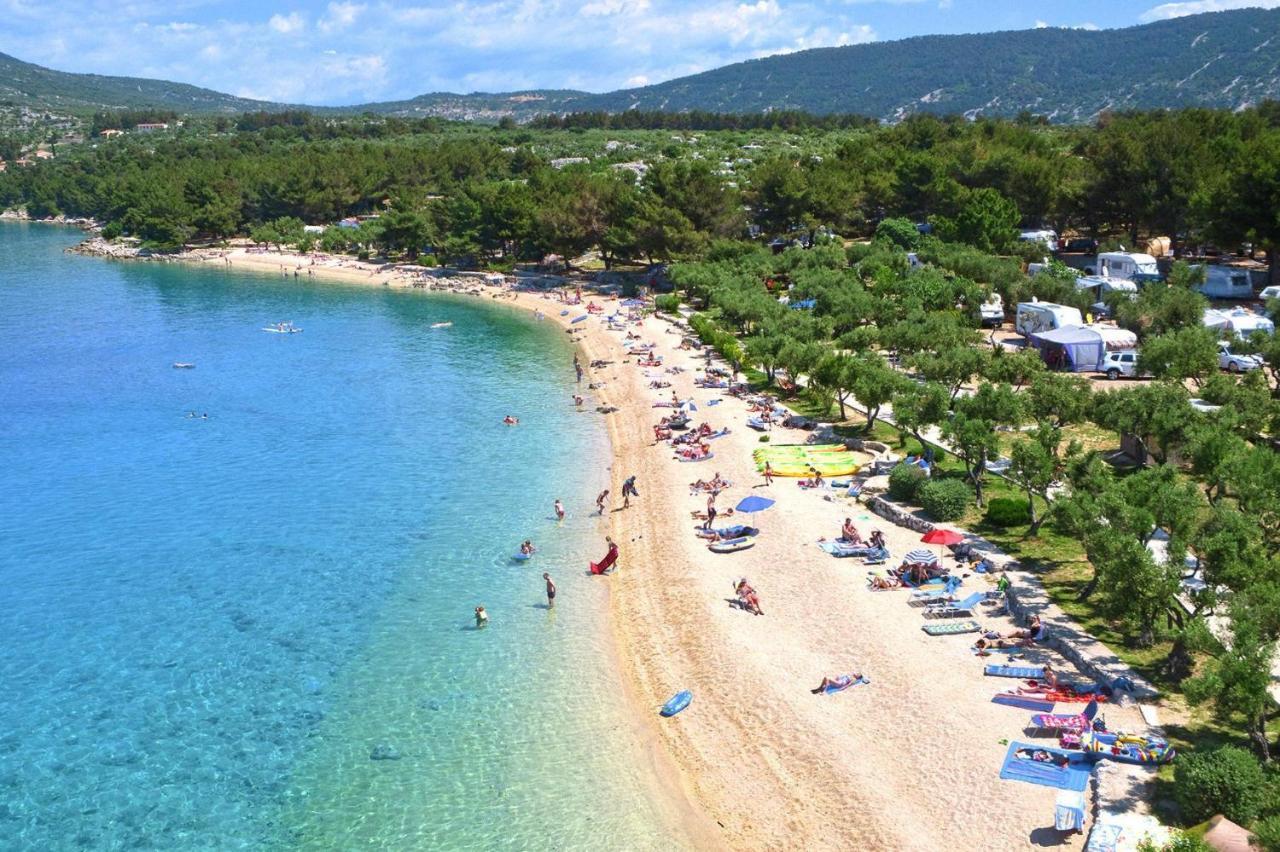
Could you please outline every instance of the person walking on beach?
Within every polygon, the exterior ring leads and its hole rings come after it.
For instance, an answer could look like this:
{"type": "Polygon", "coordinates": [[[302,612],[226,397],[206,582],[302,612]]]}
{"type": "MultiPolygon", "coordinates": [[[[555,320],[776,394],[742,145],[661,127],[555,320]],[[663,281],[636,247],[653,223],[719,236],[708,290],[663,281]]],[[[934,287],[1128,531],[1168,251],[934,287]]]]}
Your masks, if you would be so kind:
{"type": "Polygon", "coordinates": [[[632,475],[624,481],[622,491],[624,499],[623,509],[629,508],[629,500],[631,496],[639,497],[635,484],[636,477],[632,475]]]}
{"type": "Polygon", "coordinates": [[[546,587],[546,593],[548,604],[548,608],[554,607],[556,594],[556,585],[550,577],[549,574],[544,572],[543,577],[546,587]]]}
{"type": "Polygon", "coordinates": [[[488,624],[488,616],[483,605],[475,607],[475,617],[476,629],[484,629],[488,624]]]}
{"type": "Polygon", "coordinates": [[[771,486],[773,483],[773,478],[774,474],[770,463],[767,459],[763,473],[766,486],[771,486]]]}
{"type": "Polygon", "coordinates": [[[609,490],[605,489],[596,497],[596,502],[598,513],[602,516],[604,511],[604,507],[609,495],[609,490]]]}
{"type": "Polygon", "coordinates": [[[715,519],[718,513],[715,506],[715,502],[718,492],[713,490],[708,496],[706,513],[707,517],[705,522],[703,528],[708,530],[711,529],[715,519]]]}
{"type": "Polygon", "coordinates": [[[554,503],[554,509],[557,521],[564,521],[566,514],[562,504],[561,500],[557,498],[554,503]]]}

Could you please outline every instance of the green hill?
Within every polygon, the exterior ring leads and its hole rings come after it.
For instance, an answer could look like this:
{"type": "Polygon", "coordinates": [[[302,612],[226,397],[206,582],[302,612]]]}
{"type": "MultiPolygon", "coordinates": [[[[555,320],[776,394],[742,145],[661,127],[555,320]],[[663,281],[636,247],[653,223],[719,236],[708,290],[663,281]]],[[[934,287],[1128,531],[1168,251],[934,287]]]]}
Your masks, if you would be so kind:
{"type": "Polygon", "coordinates": [[[83,113],[106,109],[164,108],[183,113],[233,113],[262,109],[284,108],[278,105],[237,97],[190,85],[149,79],[72,73],[52,70],[0,53],[0,100],[35,109],[46,109],[61,113],[83,113]]]}
{"type": "MultiPolygon", "coordinates": [[[[650,86],[599,94],[562,90],[467,94],[433,93],[406,100],[353,106],[326,112],[359,112],[491,121],[508,115],[521,120],[548,113],[639,110],[745,112],[790,109],[818,113],[856,113],[892,121],[917,112],[1010,115],[1027,110],[1061,122],[1087,121],[1103,110],[1198,106],[1236,109],[1280,96],[1280,10],[1246,9],[1198,15],[1117,30],[1042,29],[955,36],[927,36],[891,42],[811,50],[744,62],[650,86]]],[[[0,101],[67,112],[112,108],[160,107],[186,113],[221,113],[282,109],[286,106],[244,99],[185,84],[53,71],[0,54],[0,101]]]]}
{"type": "Polygon", "coordinates": [[[660,84],[585,98],[573,108],[616,112],[628,109],[754,112],[772,109],[795,109],[818,113],[850,112],[892,120],[917,112],[1011,115],[1027,110],[1066,122],[1087,120],[1103,109],[1168,108],[1191,106],[1237,108],[1280,96],[1280,10],[1248,9],[1199,15],[1124,29],[1093,31],[1054,28],[973,35],[920,37],[901,41],[814,50],[744,62],[660,84]]]}

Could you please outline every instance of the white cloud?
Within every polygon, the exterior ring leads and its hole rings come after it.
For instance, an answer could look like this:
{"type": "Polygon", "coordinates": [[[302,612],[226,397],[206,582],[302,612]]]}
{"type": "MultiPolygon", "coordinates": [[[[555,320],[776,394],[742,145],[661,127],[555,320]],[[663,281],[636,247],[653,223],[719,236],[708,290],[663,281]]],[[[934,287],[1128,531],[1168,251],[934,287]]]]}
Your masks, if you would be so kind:
{"type": "Polygon", "coordinates": [[[302,15],[296,12],[287,15],[275,14],[271,16],[268,22],[269,27],[278,33],[284,34],[288,34],[300,31],[305,27],[306,22],[302,15]]]}
{"type": "Polygon", "coordinates": [[[628,78],[625,82],[626,87],[640,87],[648,85],[650,81],[646,75],[640,74],[628,78]]]}
{"type": "Polygon", "coordinates": [[[1223,11],[1247,8],[1264,8],[1268,9],[1280,7],[1280,0],[1188,0],[1188,2],[1170,2],[1153,7],[1140,15],[1140,20],[1144,23],[1175,18],[1202,13],[1223,11]]]}
{"type": "Polygon", "coordinates": [[[1072,27],[1075,29],[1090,31],[1099,31],[1101,28],[1096,23],[1090,22],[1083,22],[1072,27]]]}
{"type": "Polygon", "coordinates": [[[1034,25],[1036,29],[1040,29],[1049,28],[1050,24],[1043,20],[1036,20],[1034,25]]]}
{"type": "Polygon", "coordinates": [[[364,4],[360,4],[348,2],[330,2],[327,8],[327,13],[318,23],[319,28],[322,32],[329,33],[345,29],[355,23],[360,14],[367,8],[364,4]]]}
{"type": "Polygon", "coordinates": [[[602,17],[622,15],[633,15],[647,11],[650,7],[650,0],[594,0],[583,5],[579,10],[579,14],[585,17],[602,17]]]}

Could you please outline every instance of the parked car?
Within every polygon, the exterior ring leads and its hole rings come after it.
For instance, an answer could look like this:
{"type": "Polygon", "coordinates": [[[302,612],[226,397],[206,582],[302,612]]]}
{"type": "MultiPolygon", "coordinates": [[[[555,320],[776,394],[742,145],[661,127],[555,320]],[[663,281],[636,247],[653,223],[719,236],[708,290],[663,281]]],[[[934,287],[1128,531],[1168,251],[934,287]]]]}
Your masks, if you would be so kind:
{"type": "Polygon", "coordinates": [[[981,304],[979,309],[982,327],[998,327],[1004,322],[1004,308],[1002,298],[999,293],[992,293],[988,300],[981,304]]]}
{"type": "Polygon", "coordinates": [[[1138,353],[1134,350],[1107,351],[1099,365],[1098,371],[1106,375],[1109,380],[1115,380],[1121,377],[1128,378],[1135,378],[1139,377],[1138,368],[1138,353]]]}
{"type": "Polygon", "coordinates": [[[1065,252],[1070,253],[1096,254],[1098,247],[1098,240],[1090,238],[1072,238],[1066,242],[1065,252]]]}
{"type": "Polygon", "coordinates": [[[1259,299],[1264,303],[1271,299],[1280,299],[1280,285],[1273,285],[1265,288],[1259,293],[1259,299]]]}
{"type": "Polygon", "coordinates": [[[1259,356],[1250,354],[1237,354],[1232,352],[1228,341],[1221,341],[1218,346],[1219,362],[1219,367],[1233,373],[1239,373],[1257,369],[1262,366],[1262,360],[1259,356]]]}

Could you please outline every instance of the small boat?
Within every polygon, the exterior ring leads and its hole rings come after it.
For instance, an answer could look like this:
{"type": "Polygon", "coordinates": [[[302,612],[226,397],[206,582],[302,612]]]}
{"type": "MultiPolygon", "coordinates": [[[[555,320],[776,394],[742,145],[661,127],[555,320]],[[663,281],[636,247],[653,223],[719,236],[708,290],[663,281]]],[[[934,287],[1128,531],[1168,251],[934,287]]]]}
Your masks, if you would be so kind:
{"type": "Polygon", "coordinates": [[[452,326],[453,324],[451,321],[435,322],[429,327],[434,328],[447,328],[452,326]]]}
{"type": "Polygon", "coordinates": [[[171,365],[176,369],[192,369],[196,366],[194,363],[182,362],[175,362],[171,365]]]}
{"type": "Polygon", "coordinates": [[[660,715],[664,717],[670,717],[679,713],[688,707],[692,699],[692,693],[687,689],[676,694],[667,702],[663,706],[660,711],[660,715]]]}
{"type": "Polygon", "coordinates": [[[707,546],[709,550],[716,553],[733,553],[748,549],[754,546],[755,542],[753,537],[741,536],[741,537],[713,543],[707,546]]]}
{"type": "Polygon", "coordinates": [[[272,326],[264,327],[262,330],[269,333],[290,334],[303,332],[302,328],[294,326],[290,321],[286,323],[278,323],[272,326]]]}

